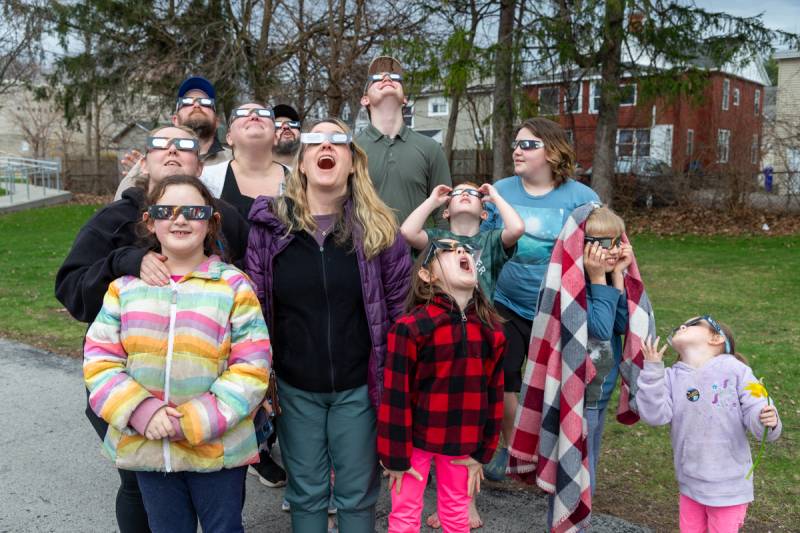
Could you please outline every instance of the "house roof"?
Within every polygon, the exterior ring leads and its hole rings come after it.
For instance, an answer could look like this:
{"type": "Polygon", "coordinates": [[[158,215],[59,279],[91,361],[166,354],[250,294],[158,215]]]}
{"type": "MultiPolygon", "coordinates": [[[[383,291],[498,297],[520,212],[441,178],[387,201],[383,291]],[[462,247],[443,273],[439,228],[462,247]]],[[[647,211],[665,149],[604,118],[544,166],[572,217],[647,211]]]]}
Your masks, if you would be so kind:
{"type": "Polygon", "coordinates": [[[148,122],[144,124],[140,122],[129,122],[123,126],[121,130],[114,135],[111,139],[111,143],[116,143],[131,131],[135,128],[139,128],[145,132],[148,132],[154,128],[157,124],[156,122],[148,122]],[[148,124],[153,124],[150,126],[146,125],[148,124]]]}
{"type": "MultiPolygon", "coordinates": [[[[749,58],[741,63],[733,62],[717,67],[708,57],[700,55],[688,63],[696,68],[720,72],[734,76],[766,86],[772,85],[763,64],[762,57],[749,58]]],[[[542,71],[528,75],[523,81],[523,85],[534,85],[560,83],[566,81],[600,79],[599,69],[591,69],[585,71],[576,67],[565,74],[563,70],[542,71]]],[[[674,65],[662,59],[654,59],[647,56],[644,52],[635,50],[633,46],[624,47],[623,64],[631,66],[623,72],[622,78],[632,78],[636,68],[653,69],[672,69],[674,65]]]]}
{"type": "Polygon", "coordinates": [[[774,59],[779,60],[800,59],[800,50],[784,50],[782,51],[778,51],[773,55],[774,59]]]}

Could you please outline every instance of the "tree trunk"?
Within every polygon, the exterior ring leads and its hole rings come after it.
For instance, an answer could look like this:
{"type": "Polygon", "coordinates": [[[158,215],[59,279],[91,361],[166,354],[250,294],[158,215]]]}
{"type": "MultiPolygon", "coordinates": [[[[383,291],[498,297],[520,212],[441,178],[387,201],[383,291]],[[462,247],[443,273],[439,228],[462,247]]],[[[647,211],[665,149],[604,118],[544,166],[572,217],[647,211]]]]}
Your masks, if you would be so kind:
{"type": "Polygon", "coordinates": [[[510,146],[512,134],[512,125],[514,112],[513,97],[513,48],[512,44],[513,38],[515,7],[515,0],[501,0],[500,17],[498,29],[497,49],[495,59],[495,86],[493,96],[492,134],[493,140],[493,179],[496,180],[511,174],[512,151],[510,146]]]}
{"type": "Polygon", "coordinates": [[[446,158],[451,169],[453,165],[453,152],[454,140],[456,133],[457,123],[461,97],[461,90],[453,92],[450,104],[450,111],[447,129],[443,147],[446,158]]]}
{"type": "Polygon", "coordinates": [[[607,0],[604,19],[603,40],[599,56],[601,61],[601,91],[595,141],[595,150],[592,169],[592,187],[604,203],[611,205],[613,193],[613,181],[616,157],[615,152],[618,117],[619,87],[622,72],[621,53],[624,36],[624,0],[607,0]]]}

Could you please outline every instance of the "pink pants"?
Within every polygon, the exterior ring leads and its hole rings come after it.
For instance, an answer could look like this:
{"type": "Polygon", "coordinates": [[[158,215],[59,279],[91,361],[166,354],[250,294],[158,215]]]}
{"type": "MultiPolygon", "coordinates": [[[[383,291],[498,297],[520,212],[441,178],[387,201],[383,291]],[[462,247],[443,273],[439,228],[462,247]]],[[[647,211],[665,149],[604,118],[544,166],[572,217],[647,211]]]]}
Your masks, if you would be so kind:
{"type": "Polygon", "coordinates": [[[679,506],[680,512],[680,533],[737,533],[743,525],[748,505],[747,503],[729,506],[715,507],[702,504],[686,496],[681,493],[679,506]]]}
{"type": "Polygon", "coordinates": [[[469,533],[469,506],[471,499],[467,494],[468,469],[463,465],[453,465],[449,461],[464,458],[433,453],[413,448],[410,465],[424,478],[421,482],[409,475],[404,475],[400,495],[394,489],[391,491],[392,509],[388,519],[388,533],[415,533],[420,531],[426,484],[432,459],[436,464],[437,497],[438,515],[444,533],[469,533]]]}

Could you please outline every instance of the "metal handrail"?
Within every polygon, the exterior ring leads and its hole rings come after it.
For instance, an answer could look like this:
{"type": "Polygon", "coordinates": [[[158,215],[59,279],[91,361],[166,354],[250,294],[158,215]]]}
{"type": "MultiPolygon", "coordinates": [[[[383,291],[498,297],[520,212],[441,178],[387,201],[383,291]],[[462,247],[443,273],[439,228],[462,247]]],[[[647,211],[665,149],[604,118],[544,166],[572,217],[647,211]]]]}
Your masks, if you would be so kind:
{"type": "Polygon", "coordinates": [[[21,193],[19,186],[25,184],[25,195],[29,200],[32,193],[40,193],[42,197],[47,195],[49,190],[61,190],[61,159],[46,159],[40,160],[29,158],[6,156],[0,156],[0,187],[6,190],[6,195],[13,196],[21,193]]]}

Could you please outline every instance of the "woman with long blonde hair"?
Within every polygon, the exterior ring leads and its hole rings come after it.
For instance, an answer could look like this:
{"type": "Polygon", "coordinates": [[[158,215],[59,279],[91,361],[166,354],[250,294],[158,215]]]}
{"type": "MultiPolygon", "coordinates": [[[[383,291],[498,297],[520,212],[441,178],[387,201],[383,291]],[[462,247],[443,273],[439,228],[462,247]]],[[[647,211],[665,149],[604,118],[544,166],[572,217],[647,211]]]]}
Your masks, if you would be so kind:
{"type": "Polygon", "coordinates": [[[337,474],[331,504],[338,509],[339,530],[350,532],[373,532],[379,484],[376,449],[376,408],[380,400],[387,332],[392,322],[401,314],[408,289],[411,263],[408,249],[400,235],[394,215],[377,195],[368,176],[366,152],[353,143],[351,130],[338,119],[327,118],[303,132],[297,162],[285,185],[284,195],[274,199],[260,196],[253,205],[246,266],[253,280],[272,338],[275,370],[279,389],[281,414],[276,425],[289,478],[286,497],[290,505],[294,532],[326,532],[331,466],[337,474]]]}

